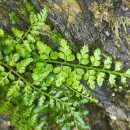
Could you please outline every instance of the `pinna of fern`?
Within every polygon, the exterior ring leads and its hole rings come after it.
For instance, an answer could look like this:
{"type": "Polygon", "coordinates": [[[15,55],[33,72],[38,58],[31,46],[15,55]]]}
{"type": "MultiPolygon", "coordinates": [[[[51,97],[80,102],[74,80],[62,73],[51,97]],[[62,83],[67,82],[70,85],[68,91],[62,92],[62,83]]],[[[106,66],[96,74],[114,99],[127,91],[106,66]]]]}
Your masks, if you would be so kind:
{"type": "Polygon", "coordinates": [[[105,79],[106,79],[106,75],[108,75],[108,82],[111,86],[115,86],[116,84],[116,78],[119,77],[120,77],[121,81],[122,84],[127,85],[127,77],[129,80],[130,76],[130,69],[129,69],[125,72],[121,72],[121,71],[123,64],[121,61],[116,61],[115,63],[114,70],[112,67],[112,62],[113,64],[112,57],[108,56],[106,58],[103,63],[103,67],[101,67],[100,68],[102,59],[101,58],[101,52],[100,48],[97,48],[91,56],[89,54],[89,48],[87,44],[84,45],[80,50],[80,52],[73,54],[66,40],[64,39],[60,39],[59,44],[60,44],[59,51],[57,52],[53,51],[50,47],[43,43],[38,41],[36,44],[39,52],[39,56],[42,61],[52,64],[55,64],[53,71],[56,76],[56,84],[60,86],[63,83],[65,83],[70,86],[75,87],[79,86],[80,84],[81,79],[87,80],[86,81],[88,85],[91,89],[94,89],[96,83],[100,86],[102,86],[105,79]],[[74,62],[75,60],[79,62],[75,64],[74,62]]]}

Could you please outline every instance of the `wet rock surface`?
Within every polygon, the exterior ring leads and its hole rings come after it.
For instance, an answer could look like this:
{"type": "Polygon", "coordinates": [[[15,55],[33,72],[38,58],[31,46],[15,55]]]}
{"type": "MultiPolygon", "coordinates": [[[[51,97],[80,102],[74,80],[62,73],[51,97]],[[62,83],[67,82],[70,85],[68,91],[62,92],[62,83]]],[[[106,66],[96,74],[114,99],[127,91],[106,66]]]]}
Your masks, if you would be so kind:
{"type": "Polygon", "coordinates": [[[12,128],[10,126],[9,115],[7,114],[0,114],[0,130],[12,130],[12,128]]]}

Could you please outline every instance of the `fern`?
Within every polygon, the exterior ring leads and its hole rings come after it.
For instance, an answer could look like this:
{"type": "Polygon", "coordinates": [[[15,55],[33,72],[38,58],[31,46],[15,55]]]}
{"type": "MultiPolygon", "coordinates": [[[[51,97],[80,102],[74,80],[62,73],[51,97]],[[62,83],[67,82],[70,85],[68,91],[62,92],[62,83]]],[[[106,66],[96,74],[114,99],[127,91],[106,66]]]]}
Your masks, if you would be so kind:
{"type": "Polygon", "coordinates": [[[121,78],[121,83],[127,84],[127,78],[130,78],[130,68],[125,72],[121,72],[122,67],[122,63],[119,61],[115,62],[115,68],[112,67],[112,59],[109,55],[104,61],[101,58],[101,51],[98,47],[90,57],[89,48],[86,43],[76,54],[70,49],[68,41],[64,39],[55,31],[49,34],[49,37],[53,39],[54,42],[57,42],[58,50],[54,50],[49,46],[42,41],[39,35],[40,29],[44,25],[46,20],[48,7],[45,7],[38,15],[31,14],[29,20],[30,18],[30,25],[29,29],[25,32],[16,28],[12,28],[13,35],[5,35],[3,30],[0,28],[0,40],[1,38],[0,47],[0,86],[2,98],[0,102],[0,112],[10,112],[11,125],[15,126],[17,130],[22,130],[37,129],[35,130],[47,129],[51,125],[55,125],[59,129],[63,130],[65,129],[70,130],[75,128],[80,130],[84,130],[89,129],[89,126],[84,122],[83,117],[89,112],[83,105],[89,102],[97,102],[97,100],[90,94],[86,88],[80,81],[85,80],[88,86],[92,89],[94,89],[96,84],[102,86],[105,80],[112,86],[116,86],[116,78],[121,78]],[[103,61],[103,65],[101,64],[103,61]]]}
{"type": "Polygon", "coordinates": [[[29,59],[25,59],[21,61],[18,63],[17,62],[17,66],[15,67],[17,67],[17,71],[20,73],[24,73],[25,71],[26,66],[27,66],[34,60],[31,58],[27,58],[29,59]]]}
{"type": "MultiPolygon", "coordinates": [[[[61,41],[59,49],[61,51],[57,52],[57,53],[59,60],[57,59],[55,60],[47,59],[47,57],[41,60],[45,60],[46,63],[50,63],[59,64],[59,66],[54,67],[54,72],[56,75],[56,81],[59,86],[66,81],[68,85],[77,86],[79,86],[81,80],[83,76],[85,81],[86,79],[87,83],[91,89],[94,89],[94,87],[96,83],[96,81],[99,86],[102,86],[104,80],[107,74],[109,75],[109,82],[112,86],[115,85],[116,85],[115,80],[119,75],[120,78],[127,77],[125,78],[130,78],[130,76],[128,73],[124,72],[123,74],[121,71],[120,73],[122,64],[121,61],[116,61],[115,64],[114,70],[110,70],[112,66],[112,59],[109,55],[104,61],[104,65],[102,69],[100,66],[101,60],[101,51],[99,48],[95,50],[93,55],[89,56],[89,50],[88,45],[84,45],[80,50],[80,52],[76,54],[76,58],[75,59],[75,56],[72,52],[67,44],[65,40],[61,39],[61,41]],[[79,63],[77,64],[71,63],[67,61],[71,61],[73,62],[77,57],[77,59],[79,63]],[[63,47],[64,49],[66,51],[63,51],[63,47]],[[67,57],[71,57],[71,59],[69,58],[67,57]],[[74,83],[74,85],[71,84],[74,83]],[[73,72],[72,70],[73,67],[73,72]],[[97,82],[96,80],[97,78],[97,82]]],[[[37,48],[42,50],[42,55],[41,53],[39,53],[39,57],[41,57],[44,55],[43,53],[46,53],[46,49],[45,51],[41,48],[37,48]]],[[[120,81],[124,84],[124,82],[120,81]]],[[[51,51],[50,53],[52,53],[51,51]]]]}

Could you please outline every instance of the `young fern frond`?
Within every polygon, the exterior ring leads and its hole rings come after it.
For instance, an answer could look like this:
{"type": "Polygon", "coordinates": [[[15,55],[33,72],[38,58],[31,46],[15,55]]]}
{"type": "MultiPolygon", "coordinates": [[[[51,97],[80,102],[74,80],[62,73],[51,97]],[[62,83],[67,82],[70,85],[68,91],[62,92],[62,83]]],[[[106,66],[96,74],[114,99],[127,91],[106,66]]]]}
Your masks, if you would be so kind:
{"type": "Polygon", "coordinates": [[[91,89],[94,89],[96,83],[100,86],[102,86],[108,74],[108,81],[113,87],[116,83],[116,78],[119,77],[121,78],[121,83],[126,84],[127,78],[130,78],[130,69],[123,73],[121,72],[122,64],[120,61],[117,61],[113,70],[111,70],[112,66],[112,59],[109,55],[104,62],[103,67],[100,67],[101,61],[101,51],[99,48],[95,50],[93,55],[90,56],[89,52],[89,48],[86,43],[75,55],[71,50],[67,41],[56,34],[50,35],[54,42],[56,41],[60,49],[53,51],[53,49],[42,41],[40,39],[39,33],[41,26],[45,24],[45,22],[47,15],[47,6],[38,15],[31,14],[30,19],[31,24],[27,32],[22,31],[16,28],[12,28],[13,36],[9,35],[5,36],[3,31],[4,30],[0,29],[0,37],[1,41],[0,46],[0,89],[1,89],[0,93],[2,96],[2,101],[0,101],[0,112],[11,111],[11,124],[15,126],[19,130],[26,130],[37,129],[35,130],[47,129],[49,125],[56,124],[59,129],[63,130],[65,129],[70,130],[75,128],[80,130],[84,130],[89,129],[88,125],[83,121],[83,116],[89,112],[84,108],[83,104],[90,102],[97,102],[97,100],[88,92],[86,88],[81,82],[81,80],[85,80],[88,85],[91,89]]]}
{"type": "Polygon", "coordinates": [[[42,42],[41,45],[44,44],[45,47],[46,45],[46,49],[38,48],[37,48],[39,52],[40,57],[45,57],[43,58],[40,59],[44,61],[44,62],[52,64],[59,64],[59,65],[54,67],[54,71],[53,71],[56,75],[56,83],[60,86],[61,84],[66,82],[68,85],[75,86],[75,87],[79,86],[82,77],[84,77],[83,79],[87,81],[87,83],[91,89],[94,89],[94,87],[96,83],[96,81],[99,86],[102,86],[104,80],[107,74],[109,75],[109,78],[108,79],[111,86],[117,85],[116,84],[116,78],[118,77],[122,78],[121,83],[125,84],[126,82],[126,78],[130,78],[130,74],[128,72],[126,73],[122,73],[121,70],[122,62],[120,61],[116,61],[115,64],[114,70],[109,70],[111,69],[112,61],[112,57],[108,56],[104,61],[104,65],[102,69],[100,66],[101,58],[101,51],[99,48],[95,50],[93,55],[91,56],[89,56],[89,50],[88,45],[84,45],[77,54],[74,55],[65,40],[61,39],[59,50],[59,52],[55,53],[55,57],[58,57],[54,59],[53,59],[48,56],[52,56],[53,50],[49,49],[46,53],[47,48],[51,48],[43,43],[42,42]],[[79,63],[73,64],[75,63],[71,63],[76,59],[76,57],[79,63]],[[44,55],[48,52],[47,56],[46,57],[44,55]]]}
{"type": "MultiPolygon", "coordinates": [[[[27,107],[31,107],[33,105],[33,108],[35,105],[33,103],[35,102],[36,105],[35,109],[38,109],[34,111],[38,112],[41,109],[43,109],[44,101],[47,102],[46,100],[46,96],[50,98],[49,101],[48,106],[46,107],[51,107],[49,108],[54,109],[54,108],[56,104],[56,108],[60,110],[62,108],[64,110],[66,110],[73,115],[75,119],[78,120],[82,117],[78,117],[81,115],[76,115],[74,111],[75,111],[75,109],[72,105],[74,104],[72,103],[68,103],[61,99],[59,99],[61,95],[57,92],[53,95],[51,95],[43,91],[44,89],[42,91],[42,87],[40,88],[35,87],[35,86],[30,83],[16,72],[12,70],[14,74],[18,76],[20,79],[20,80],[12,82],[12,87],[11,85],[7,94],[8,100],[11,100],[11,102],[16,103],[15,101],[18,97],[22,97],[20,95],[24,95],[23,102],[21,98],[20,101],[20,102],[24,103],[25,106],[27,107]],[[37,102],[38,100],[38,104],[39,108],[37,108],[37,102]],[[26,84],[26,88],[25,86],[26,84]],[[39,102],[40,100],[40,104],[39,102]]],[[[28,121],[28,125],[30,126],[34,126],[35,122],[36,122],[37,118],[38,115],[34,113],[37,116],[31,117],[28,121]]],[[[16,119],[20,119],[19,118],[15,118],[15,120],[12,115],[12,121],[13,123],[16,119]]],[[[1,64],[3,65],[2,62],[1,64]]],[[[21,106],[24,107],[23,105],[21,106]]],[[[8,67],[9,69],[9,66],[8,67]]],[[[11,84],[11,81],[10,82],[11,84]]],[[[24,116],[25,118],[25,115],[24,116]]]]}

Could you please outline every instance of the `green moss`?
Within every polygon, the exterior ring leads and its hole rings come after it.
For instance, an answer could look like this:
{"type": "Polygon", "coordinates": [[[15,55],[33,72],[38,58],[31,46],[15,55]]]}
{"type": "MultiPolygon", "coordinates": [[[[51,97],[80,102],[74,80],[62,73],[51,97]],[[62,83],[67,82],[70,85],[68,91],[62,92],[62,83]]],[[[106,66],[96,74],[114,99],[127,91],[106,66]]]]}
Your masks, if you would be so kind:
{"type": "Polygon", "coordinates": [[[99,4],[95,1],[92,3],[89,9],[93,12],[95,18],[94,22],[95,20],[95,26],[104,22],[107,22],[109,25],[113,33],[114,34],[115,34],[116,38],[116,42],[117,44],[119,40],[124,39],[120,36],[122,36],[122,32],[123,33],[127,34],[128,33],[126,28],[128,27],[126,26],[130,26],[130,19],[127,17],[120,15],[118,15],[114,14],[114,8],[113,4],[111,0],[106,1],[105,3],[101,4],[99,4]],[[123,32],[120,31],[121,27],[123,27],[123,32]]]}

